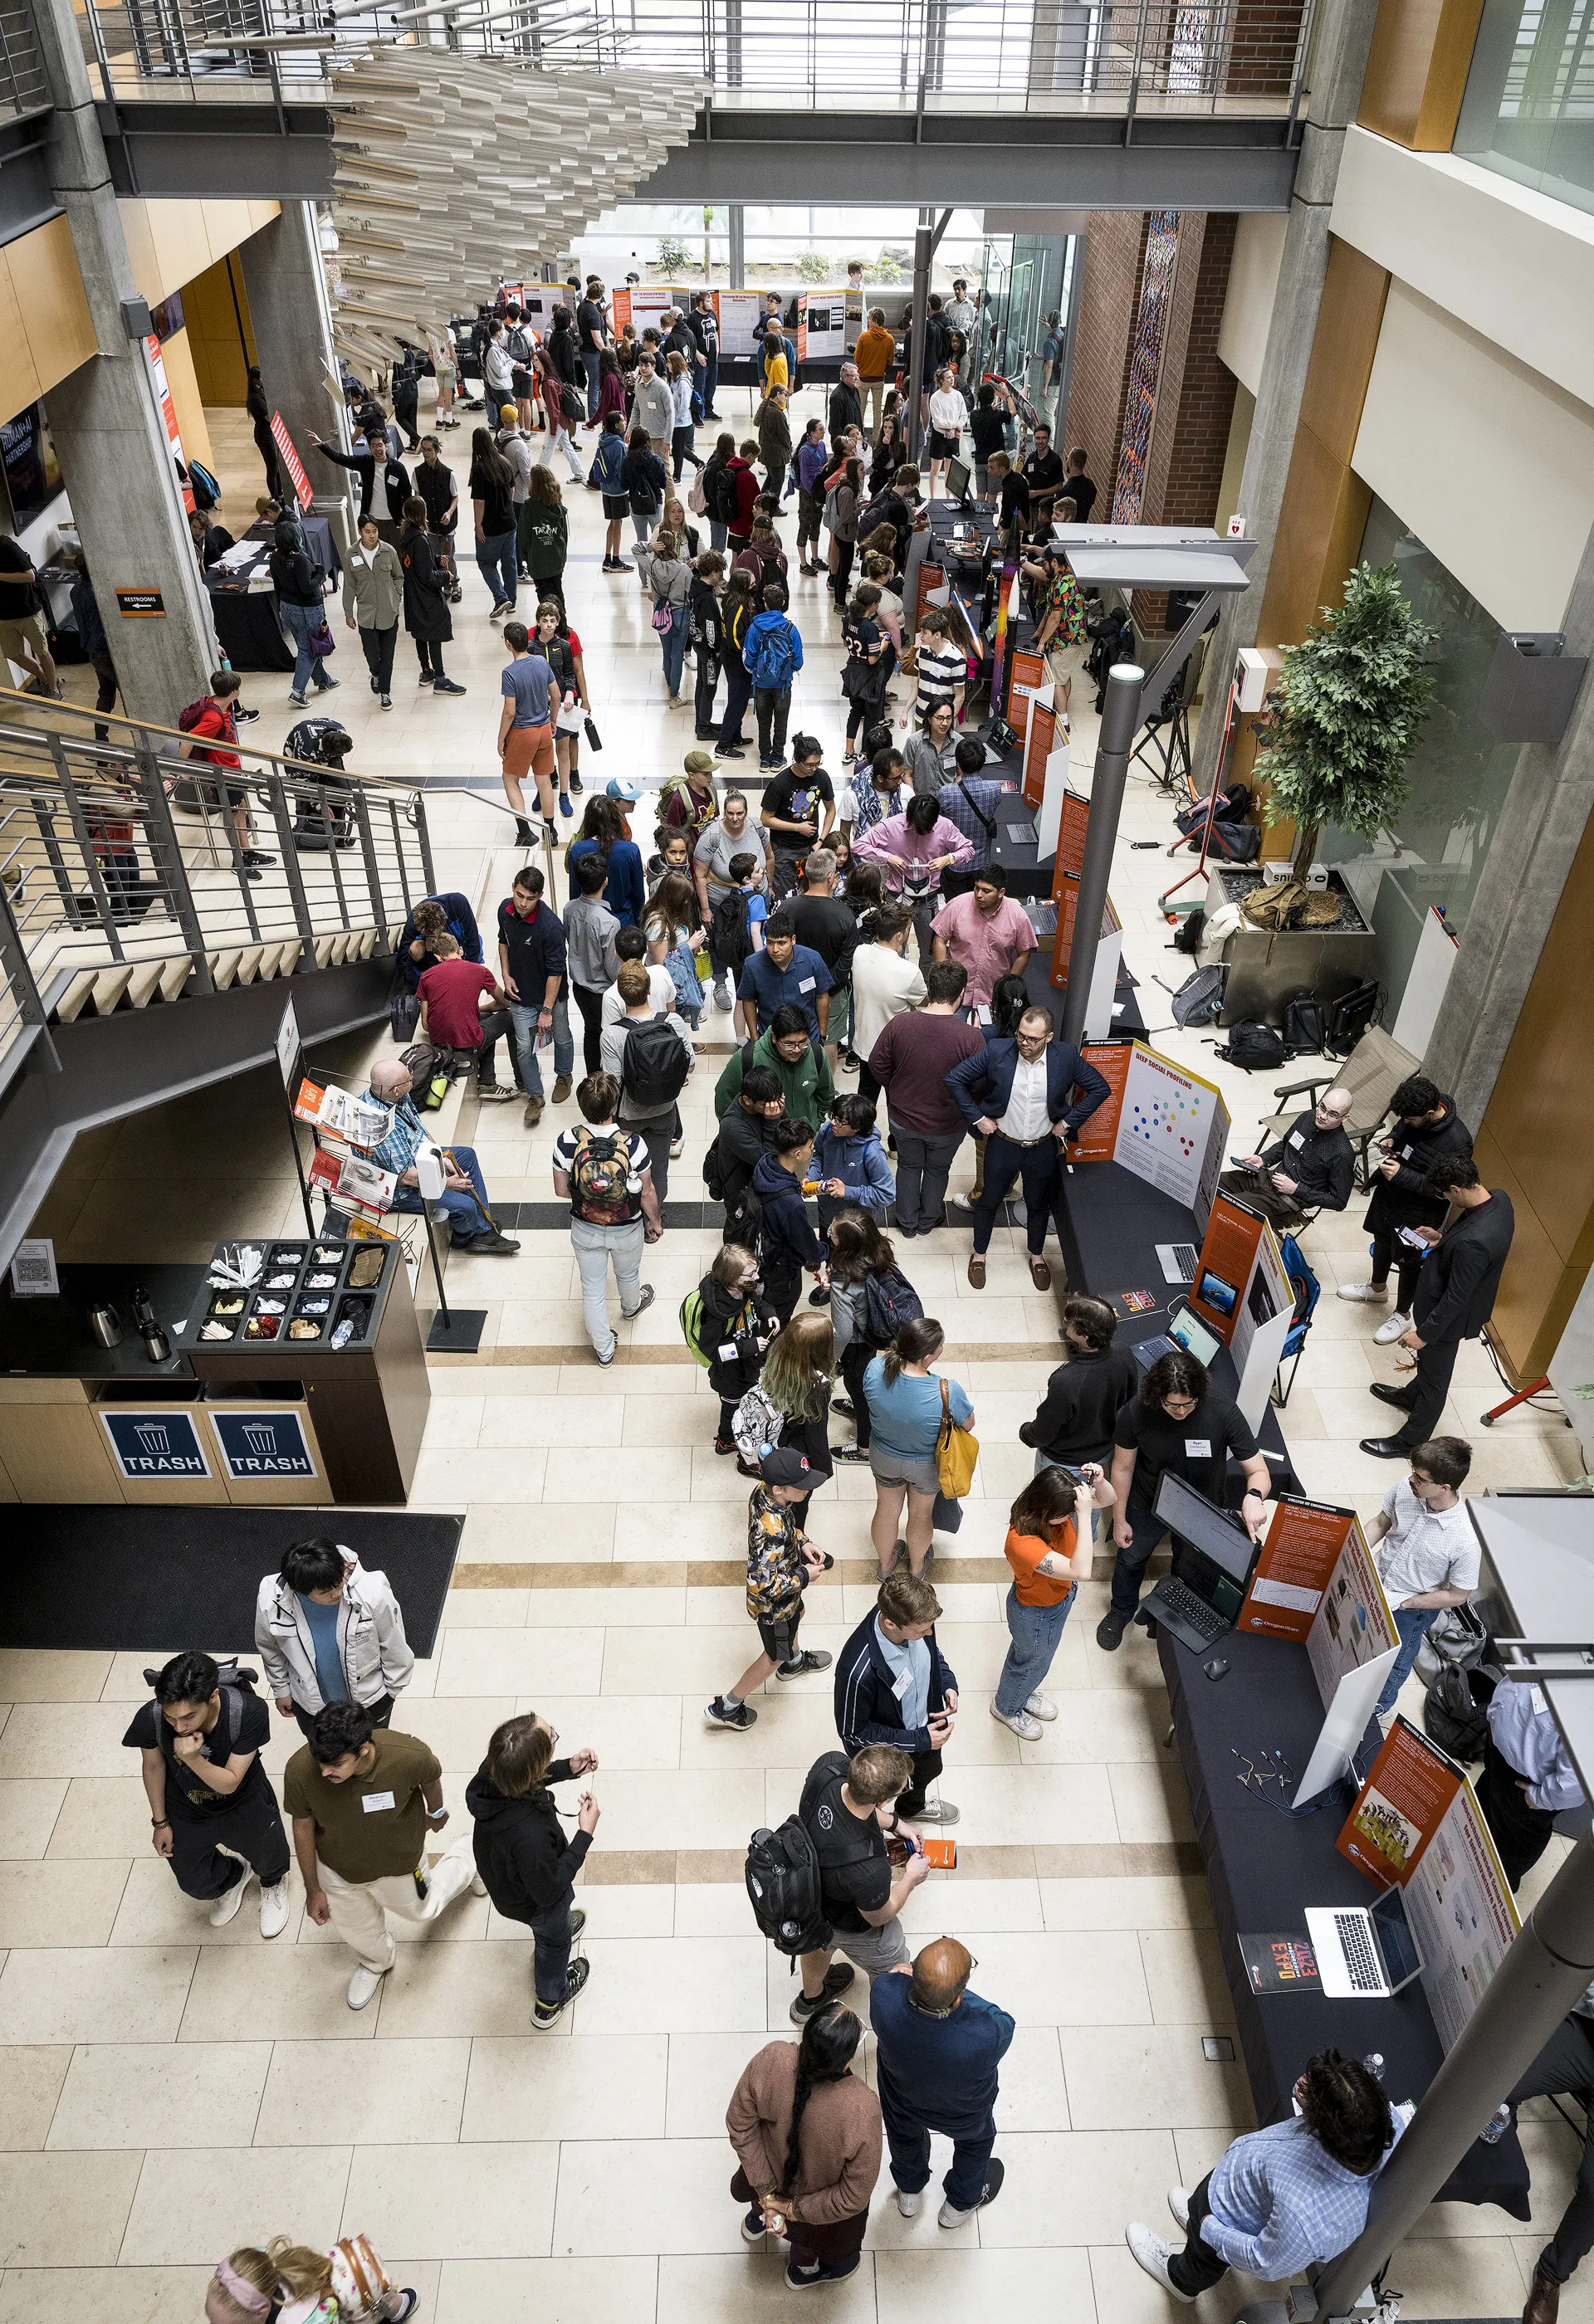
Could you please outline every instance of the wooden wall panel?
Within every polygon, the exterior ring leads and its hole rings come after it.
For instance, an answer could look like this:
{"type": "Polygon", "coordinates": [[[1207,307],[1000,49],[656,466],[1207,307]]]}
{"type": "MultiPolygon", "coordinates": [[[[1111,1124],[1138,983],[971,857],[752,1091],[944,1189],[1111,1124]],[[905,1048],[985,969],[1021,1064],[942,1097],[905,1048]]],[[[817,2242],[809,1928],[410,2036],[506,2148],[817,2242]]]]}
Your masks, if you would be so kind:
{"type": "Polygon", "coordinates": [[[1482,12],[1483,0],[1381,0],[1358,107],[1359,125],[1415,151],[1449,151],[1452,143],[1482,12]]]}
{"type": "Polygon", "coordinates": [[[242,407],[246,399],[247,365],[258,360],[241,264],[236,254],[229,254],[186,285],[183,293],[186,326],[201,399],[208,405],[242,407]]]}
{"type": "Polygon", "coordinates": [[[75,370],[97,350],[67,219],[63,216],[19,237],[0,250],[0,419],[10,419],[75,370]]]}

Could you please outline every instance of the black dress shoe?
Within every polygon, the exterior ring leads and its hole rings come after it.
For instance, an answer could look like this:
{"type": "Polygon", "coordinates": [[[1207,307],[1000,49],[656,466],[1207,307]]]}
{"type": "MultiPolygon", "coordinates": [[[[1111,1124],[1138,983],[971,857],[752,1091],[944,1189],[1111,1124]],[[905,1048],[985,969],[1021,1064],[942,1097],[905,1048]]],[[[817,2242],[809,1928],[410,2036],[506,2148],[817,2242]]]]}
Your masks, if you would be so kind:
{"type": "Polygon", "coordinates": [[[1375,1397],[1403,1410],[1410,1411],[1415,1399],[1411,1392],[1404,1388],[1379,1382],[1370,1383],[1370,1393],[1375,1397]]]}
{"type": "Polygon", "coordinates": [[[1404,1460],[1410,1459],[1410,1449],[1394,1438],[1370,1437],[1360,1441],[1360,1449],[1376,1458],[1404,1460]]]}

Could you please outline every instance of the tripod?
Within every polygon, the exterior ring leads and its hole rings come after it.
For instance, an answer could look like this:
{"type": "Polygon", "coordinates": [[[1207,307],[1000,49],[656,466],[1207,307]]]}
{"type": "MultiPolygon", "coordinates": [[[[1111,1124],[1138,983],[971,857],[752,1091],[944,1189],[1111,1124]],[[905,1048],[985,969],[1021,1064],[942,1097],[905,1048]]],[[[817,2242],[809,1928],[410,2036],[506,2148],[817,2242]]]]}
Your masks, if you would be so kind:
{"type": "Polygon", "coordinates": [[[1181,692],[1170,712],[1166,696],[1161,712],[1146,720],[1144,733],[1131,758],[1130,764],[1143,763],[1158,787],[1171,795],[1182,789],[1189,796],[1191,789],[1192,762],[1187,706],[1181,692]]]}

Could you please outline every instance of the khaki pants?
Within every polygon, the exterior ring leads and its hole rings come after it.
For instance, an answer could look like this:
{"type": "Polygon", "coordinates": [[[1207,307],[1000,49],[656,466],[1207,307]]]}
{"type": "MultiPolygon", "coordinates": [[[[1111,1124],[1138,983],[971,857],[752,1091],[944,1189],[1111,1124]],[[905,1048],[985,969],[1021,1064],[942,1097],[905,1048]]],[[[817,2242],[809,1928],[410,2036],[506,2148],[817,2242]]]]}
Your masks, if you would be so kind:
{"type": "Polygon", "coordinates": [[[859,391],[867,433],[873,438],[877,436],[882,423],[884,401],[886,386],[886,380],[883,377],[861,382],[859,391]]]}
{"type": "Polygon", "coordinates": [[[427,1876],[427,1894],[422,1898],[412,1876],[403,1875],[361,1883],[348,1882],[323,1861],[319,1865],[321,1884],[329,1900],[332,1925],[366,1969],[378,1973],[393,1967],[396,1945],[385,1920],[387,1913],[413,1923],[431,1922],[468,1888],[476,1870],[469,1832],[461,1835],[427,1876]]]}

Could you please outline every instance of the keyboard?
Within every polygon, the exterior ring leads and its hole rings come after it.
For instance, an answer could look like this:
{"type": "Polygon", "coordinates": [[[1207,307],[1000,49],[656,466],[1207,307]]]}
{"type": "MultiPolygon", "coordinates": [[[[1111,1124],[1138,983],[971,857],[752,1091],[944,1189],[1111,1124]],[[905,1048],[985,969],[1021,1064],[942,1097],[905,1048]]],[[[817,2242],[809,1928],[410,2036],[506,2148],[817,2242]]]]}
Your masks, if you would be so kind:
{"type": "Polygon", "coordinates": [[[1200,1634],[1205,1642],[1210,1643],[1230,1628],[1228,1621],[1184,1583],[1175,1578],[1164,1576],[1154,1593],[1159,1604],[1153,1609],[1154,1619],[1159,1609],[1165,1608],[1170,1615],[1177,1617],[1200,1634]]]}
{"type": "Polygon", "coordinates": [[[1378,1996],[1385,1990],[1385,1980],[1376,1957],[1364,1915],[1355,1913],[1340,1913],[1334,1915],[1334,1925],[1342,1947],[1346,1970],[1355,1990],[1378,1996]]]}
{"type": "Polygon", "coordinates": [[[1188,1283],[1194,1280],[1199,1262],[1197,1249],[1190,1242],[1156,1246],[1156,1254],[1166,1282],[1172,1283],[1188,1283]]]}

